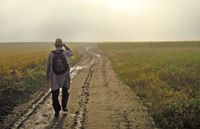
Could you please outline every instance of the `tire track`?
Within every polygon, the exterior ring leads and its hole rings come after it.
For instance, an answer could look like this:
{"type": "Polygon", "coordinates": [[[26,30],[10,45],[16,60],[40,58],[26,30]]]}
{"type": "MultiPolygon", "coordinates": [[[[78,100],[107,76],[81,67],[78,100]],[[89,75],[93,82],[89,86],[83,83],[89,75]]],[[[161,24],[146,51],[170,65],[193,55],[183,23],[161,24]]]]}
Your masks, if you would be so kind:
{"type": "Polygon", "coordinates": [[[78,111],[76,111],[73,124],[72,124],[71,128],[74,129],[84,129],[84,126],[87,109],[87,104],[89,100],[89,88],[90,82],[92,78],[94,69],[97,61],[97,57],[96,57],[93,62],[89,69],[89,71],[87,75],[86,79],[83,86],[82,87],[82,92],[79,104],[78,111]]]}

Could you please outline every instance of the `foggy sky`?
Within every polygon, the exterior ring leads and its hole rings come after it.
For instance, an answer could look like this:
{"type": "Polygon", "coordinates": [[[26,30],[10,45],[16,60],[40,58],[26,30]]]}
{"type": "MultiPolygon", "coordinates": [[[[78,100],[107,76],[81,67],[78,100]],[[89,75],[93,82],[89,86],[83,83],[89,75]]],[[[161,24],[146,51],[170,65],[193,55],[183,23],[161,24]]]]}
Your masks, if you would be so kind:
{"type": "Polygon", "coordinates": [[[29,41],[54,41],[56,37],[60,37],[67,41],[144,41],[167,40],[200,40],[200,0],[0,0],[0,42],[29,41]]]}

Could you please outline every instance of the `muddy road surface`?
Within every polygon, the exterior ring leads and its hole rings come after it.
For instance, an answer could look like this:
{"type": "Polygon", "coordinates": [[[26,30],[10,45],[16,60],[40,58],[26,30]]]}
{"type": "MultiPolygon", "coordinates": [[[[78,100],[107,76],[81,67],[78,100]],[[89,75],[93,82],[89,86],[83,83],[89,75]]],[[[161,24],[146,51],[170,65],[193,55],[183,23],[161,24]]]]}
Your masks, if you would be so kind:
{"type": "Polygon", "coordinates": [[[9,128],[13,129],[17,128],[18,129],[151,129],[155,128],[152,118],[149,115],[146,109],[137,95],[127,86],[121,83],[117,78],[113,70],[112,69],[111,64],[107,57],[94,53],[87,49],[81,54],[85,54],[84,55],[80,62],[72,69],[71,74],[72,79],[71,80],[70,96],[68,104],[68,108],[69,112],[65,113],[61,111],[59,118],[54,117],[51,94],[47,92],[32,108],[31,106],[31,110],[24,114],[11,126],[9,128]]]}

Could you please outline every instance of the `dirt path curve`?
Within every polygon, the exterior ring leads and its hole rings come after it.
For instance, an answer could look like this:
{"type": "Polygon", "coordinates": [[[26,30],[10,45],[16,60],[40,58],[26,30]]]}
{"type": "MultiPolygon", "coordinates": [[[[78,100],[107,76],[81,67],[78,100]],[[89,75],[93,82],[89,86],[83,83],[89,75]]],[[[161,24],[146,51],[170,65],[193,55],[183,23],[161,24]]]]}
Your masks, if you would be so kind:
{"type": "Polygon", "coordinates": [[[18,126],[12,128],[27,129],[150,129],[154,128],[152,119],[148,114],[141,102],[139,98],[133,93],[129,87],[119,82],[114,73],[111,66],[110,61],[105,57],[86,50],[86,52],[82,52],[84,56],[76,68],[78,68],[70,75],[73,77],[70,90],[70,96],[68,106],[69,112],[65,113],[61,112],[60,117],[55,119],[53,116],[53,111],[52,106],[51,95],[48,96],[44,102],[40,104],[28,118],[22,123],[18,126]]]}

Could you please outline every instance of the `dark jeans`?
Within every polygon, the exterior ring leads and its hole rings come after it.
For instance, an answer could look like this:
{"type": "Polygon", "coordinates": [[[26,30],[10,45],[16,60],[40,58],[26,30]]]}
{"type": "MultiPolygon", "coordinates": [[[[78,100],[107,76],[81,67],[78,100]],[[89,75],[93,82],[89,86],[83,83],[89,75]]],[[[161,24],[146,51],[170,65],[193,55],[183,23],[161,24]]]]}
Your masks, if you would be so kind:
{"type": "MultiPolygon", "coordinates": [[[[61,109],[61,107],[58,99],[59,95],[59,88],[58,90],[52,91],[52,99],[54,111],[58,113],[61,109]]],[[[63,87],[62,90],[62,108],[66,108],[67,106],[68,99],[69,97],[69,93],[67,88],[65,87],[63,87]]]]}

